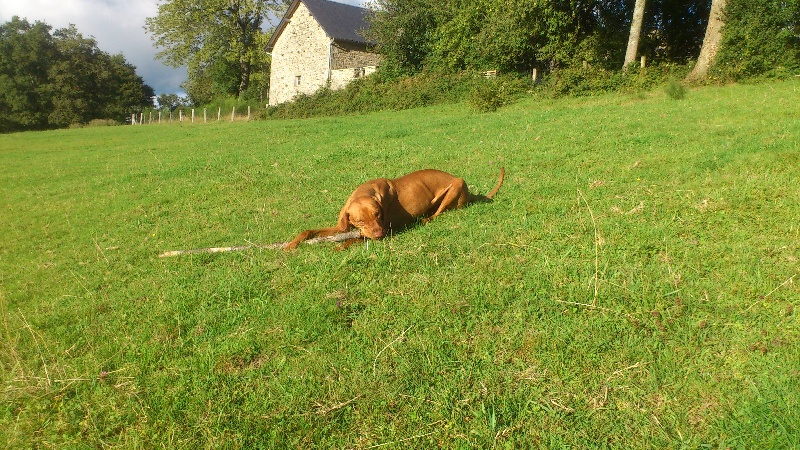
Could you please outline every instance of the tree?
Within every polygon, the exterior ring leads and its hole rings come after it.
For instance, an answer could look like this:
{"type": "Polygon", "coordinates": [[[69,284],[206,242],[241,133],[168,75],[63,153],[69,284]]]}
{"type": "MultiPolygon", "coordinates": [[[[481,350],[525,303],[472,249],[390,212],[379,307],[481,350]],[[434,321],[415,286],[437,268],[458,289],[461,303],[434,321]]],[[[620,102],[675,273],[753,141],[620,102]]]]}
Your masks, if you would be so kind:
{"type": "Polygon", "coordinates": [[[176,94],[162,94],[157,97],[157,101],[159,108],[166,108],[172,111],[185,104],[184,103],[183,99],[176,94]]]}
{"type": "Polygon", "coordinates": [[[86,123],[94,119],[111,119],[123,122],[129,115],[152,103],[153,90],[135,72],[136,68],[125,61],[122,55],[110,55],[100,50],[94,40],[85,38],[72,26],[51,33],[51,27],[42,22],[32,23],[14,16],[11,21],[0,26],[0,132],[4,132],[62,127],[77,123],[86,123]]]}
{"type": "Polygon", "coordinates": [[[56,30],[53,34],[60,56],[50,67],[49,74],[53,86],[52,99],[52,111],[47,119],[49,123],[56,126],[66,126],[79,123],[87,123],[94,119],[111,119],[122,122],[132,113],[140,111],[142,107],[152,105],[153,89],[145,84],[135,71],[135,66],[127,63],[122,55],[109,55],[98,48],[95,40],[91,38],[84,38],[73,25],[67,28],[56,30]]]}
{"type": "Polygon", "coordinates": [[[437,0],[374,0],[368,35],[372,39],[377,42],[376,50],[385,57],[384,65],[386,70],[393,75],[411,74],[422,70],[433,45],[433,36],[442,18],[437,16],[437,11],[441,15],[450,9],[446,0],[441,3],[437,0]]]}
{"type": "MultiPolygon", "coordinates": [[[[377,50],[385,56],[384,71],[401,75],[418,72],[426,68],[444,69],[449,71],[467,69],[481,70],[496,69],[506,72],[530,70],[534,65],[552,67],[567,65],[593,51],[590,46],[582,47],[583,42],[592,37],[604,15],[599,5],[615,0],[582,0],[578,1],[550,0],[510,0],[504,3],[488,0],[375,0],[372,5],[373,13],[369,31],[370,35],[377,43],[377,50]]],[[[615,21],[606,28],[611,30],[618,25],[615,21]]]]}
{"type": "Polygon", "coordinates": [[[94,71],[99,54],[95,41],[91,38],[85,39],[72,24],[69,28],[56,30],[53,35],[58,48],[60,57],[50,67],[49,76],[53,83],[52,110],[48,118],[48,122],[61,127],[79,123],[87,123],[99,107],[96,96],[96,84],[98,80],[94,75],[94,71]]]}
{"type": "Polygon", "coordinates": [[[706,77],[710,66],[719,49],[722,39],[722,31],[724,24],[724,17],[723,15],[727,0],[712,0],[711,9],[704,39],[697,62],[691,73],[687,76],[687,80],[692,81],[696,81],[706,77]]]}
{"type": "Polygon", "coordinates": [[[51,26],[38,21],[33,24],[24,19],[14,16],[10,22],[0,25],[0,132],[5,132],[30,129],[40,129],[47,126],[47,118],[50,107],[50,93],[52,88],[48,75],[49,66],[58,56],[58,51],[50,33],[51,26]]]}
{"type": "Polygon", "coordinates": [[[156,45],[164,49],[157,56],[173,67],[188,66],[189,79],[183,86],[194,100],[204,100],[209,94],[213,96],[242,95],[251,89],[252,76],[270,62],[263,48],[266,41],[262,27],[267,16],[281,17],[287,6],[287,0],[167,0],[159,5],[156,17],[147,18],[145,28],[151,35],[156,45]],[[230,82],[215,82],[214,73],[223,68],[230,82]]]}
{"type": "MultiPolygon", "coordinates": [[[[675,62],[681,64],[696,59],[706,28],[711,0],[509,0],[502,2],[487,0],[373,0],[372,6],[374,13],[370,31],[379,51],[387,57],[382,70],[402,74],[413,73],[428,68],[448,70],[476,69],[526,72],[533,67],[545,69],[579,67],[583,61],[607,69],[617,69],[625,62],[626,48],[631,49],[627,64],[636,59],[636,53],[652,55],[653,62],[675,62]]],[[[756,0],[791,2],[799,0],[756,0]]]]}
{"type": "Polygon", "coordinates": [[[126,61],[121,54],[110,56],[106,54],[99,61],[97,74],[98,78],[98,103],[99,107],[98,116],[104,118],[115,118],[119,121],[126,119],[133,113],[139,112],[144,108],[153,106],[153,99],[155,95],[154,89],[144,83],[142,78],[136,72],[136,67],[126,61]]]}
{"type": "Polygon", "coordinates": [[[631,63],[636,59],[644,15],[645,9],[645,0],[636,0],[633,15],[624,63],[623,64],[623,70],[626,70],[630,63],[631,63]]]}
{"type": "Polygon", "coordinates": [[[800,0],[728,0],[725,9],[725,27],[723,31],[723,40],[711,71],[712,75],[721,76],[726,79],[739,79],[767,74],[776,75],[797,73],[800,68],[800,0]]]}

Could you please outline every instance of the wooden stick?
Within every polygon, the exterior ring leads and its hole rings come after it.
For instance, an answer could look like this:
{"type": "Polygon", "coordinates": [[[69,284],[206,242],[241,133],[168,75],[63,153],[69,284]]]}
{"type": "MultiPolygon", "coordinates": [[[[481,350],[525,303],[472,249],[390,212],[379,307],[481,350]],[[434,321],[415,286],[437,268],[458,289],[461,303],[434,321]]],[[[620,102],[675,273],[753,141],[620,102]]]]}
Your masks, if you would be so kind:
{"type": "MultiPolygon", "coordinates": [[[[253,244],[244,246],[224,247],[205,248],[185,250],[177,250],[165,252],[159,255],[159,258],[171,257],[188,254],[211,253],[238,251],[247,250],[252,248],[265,249],[284,249],[288,244],[288,242],[275,243],[264,245],[253,244]]],[[[316,244],[326,242],[341,242],[361,237],[360,230],[355,230],[348,232],[342,233],[332,236],[315,238],[305,241],[306,244],[316,244]]]]}

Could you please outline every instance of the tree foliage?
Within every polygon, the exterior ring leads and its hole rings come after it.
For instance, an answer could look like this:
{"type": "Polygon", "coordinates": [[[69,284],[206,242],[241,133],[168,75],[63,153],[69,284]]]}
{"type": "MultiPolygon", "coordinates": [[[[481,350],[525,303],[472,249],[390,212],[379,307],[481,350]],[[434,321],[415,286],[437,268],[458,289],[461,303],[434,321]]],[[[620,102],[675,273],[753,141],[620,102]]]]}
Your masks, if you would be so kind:
{"type": "Polygon", "coordinates": [[[52,87],[49,78],[49,67],[58,57],[58,50],[50,33],[51,27],[42,22],[31,24],[14,16],[11,21],[0,26],[0,132],[40,128],[47,126],[52,87]]]}
{"type": "Polygon", "coordinates": [[[470,69],[485,70],[490,69],[517,70],[545,61],[549,64],[559,64],[571,58],[560,50],[564,44],[573,43],[577,35],[581,34],[580,14],[569,5],[551,1],[513,0],[501,3],[488,0],[377,0],[371,5],[374,12],[370,29],[371,36],[378,44],[377,50],[385,55],[387,68],[400,74],[414,73],[425,68],[452,70],[470,69]]]}
{"type": "MultiPolygon", "coordinates": [[[[386,56],[384,71],[390,75],[407,75],[427,69],[446,70],[499,70],[503,72],[526,72],[534,68],[547,70],[580,67],[586,63],[596,68],[617,70],[623,63],[636,0],[509,0],[502,2],[490,0],[372,0],[371,37],[378,43],[377,49],[386,56]]],[[[728,0],[724,13],[722,44],[716,59],[716,73],[734,79],[782,70],[789,71],[800,69],[800,0],[728,0]]],[[[688,64],[697,60],[709,22],[712,0],[647,0],[637,53],[646,56],[650,63],[688,64]]]]}
{"type": "Polygon", "coordinates": [[[100,50],[93,39],[83,37],[74,26],[52,32],[52,28],[44,22],[31,23],[16,16],[0,27],[0,132],[53,128],[86,123],[94,119],[108,119],[123,121],[131,114],[152,103],[153,90],[136,73],[136,68],[127,62],[122,55],[110,55],[100,50]]]}
{"type": "Polygon", "coordinates": [[[723,42],[713,72],[719,76],[736,79],[784,71],[795,71],[800,69],[800,0],[729,0],[724,14],[725,26],[723,30],[723,42]]]}
{"type": "Polygon", "coordinates": [[[165,94],[160,94],[157,98],[158,107],[163,109],[164,108],[173,111],[180,107],[184,105],[184,99],[173,93],[165,94]]]}
{"type": "Polygon", "coordinates": [[[232,96],[252,98],[261,98],[268,89],[269,58],[264,49],[269,36],[263,29],[264,21],[269,15],[280,17],[287,6],[286,0],[167,0],[159,5],[158,14],[146,20],[146,30],[151,34],[156,45],[164,49],[157,56],[173,67],[188,66],[188,79],[182,86],[195,103],[205,103],[216,97],[232,96]]]}

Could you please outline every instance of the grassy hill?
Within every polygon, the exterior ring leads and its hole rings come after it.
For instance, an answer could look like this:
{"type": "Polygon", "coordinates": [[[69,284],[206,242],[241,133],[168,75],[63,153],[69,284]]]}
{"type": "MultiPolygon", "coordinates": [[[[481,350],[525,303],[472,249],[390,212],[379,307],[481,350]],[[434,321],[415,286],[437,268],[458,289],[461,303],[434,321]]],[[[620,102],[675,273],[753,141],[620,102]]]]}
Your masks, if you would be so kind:
{"type": "Polygon", "coordinates": [[[0,447],[244,448],[791,448],[800,446],[800,201],[800,81],[768,84],[701,88],[677,101],[658,91],[641,95],[523,102],[488,115],[455,105],[354,117],[198,125],[128,126],[0,135],[0,447]],[[501,165],[507,168],[506,182],[493,203],[476,204],[390,238],[336,253],[331,245],[303,246],[295,252],[264,250],[158,258],[161,251],[287,241],[303,229],[332,225],[345,198],[362,181],[433,166],[464,177],[475,192],[484,193],[495,184],[501,165]]]}

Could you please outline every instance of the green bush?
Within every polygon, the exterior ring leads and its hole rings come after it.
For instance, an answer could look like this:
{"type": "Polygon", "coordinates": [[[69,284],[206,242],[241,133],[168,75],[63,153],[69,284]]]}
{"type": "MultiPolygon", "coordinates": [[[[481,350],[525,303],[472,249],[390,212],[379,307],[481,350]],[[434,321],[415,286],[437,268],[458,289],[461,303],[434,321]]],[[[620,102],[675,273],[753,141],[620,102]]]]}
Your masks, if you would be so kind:
{"type": "Polygon", "coordinates": [[[512,103],[523,95],[526,91],[528,87],[528,82],[519,78],[507,76],[501,76],[492,78],[479,78],[473,83],[468,96],[468,103],[474,108],[482,112],[491,112],[495,111],[501,107],[512,103]]]}
{"type": "Polygon", "coordinates": [[[473,71],[464,71],[451,74],[439,71],[425,71],[412,76],[393,77],[381,72],[354,81],[342,90],[321,89],[312,95],[299,95],[294,101],[267,108],[261,114],[261,118],[303,118],[327,116],[361,114],[384,110],[401,110],[429,106],[435,104],[465,102],[478,111],[489,112],[512,103],[526,94],[534,94],[554,98],[566,96],[589,96],[612,92],[636,93],[655,89],[666,84],[670,77],[681,80],[689,71],[688,65],[662,64],[644,68],[632,67],[627,71],[616,71],[599,68],[571,68],[555,70],[546,75],[540,84],[532,86],[528,77],[515,74],[502,74],[495,78],[483,78],[473,71]]]}
{"type": "Polygon", "coordinates": [[[118,126],[122,124],[114,119],[94,119],[86,123],[73,123],[68,126],[69,129],[73,129],[91,127],[97,127],[118,126]]]}
{"type": "Polygon", "coordinates": [[[90,121],[87,125],[87,127],[94,127],[113,126],[117,126],[121,125],[121,123],[113,119],[95,119],[90,121]]]}
{"type": "Polygon", "coordinates": [[[312,95],[299,95],[293,101],[267,108],[262,116],[266,118],[301,118],[338,115],[360,114],[383,110],[402,110],[444,103],[452,103],[464,100],[468,94],[474,77],[472,73],[462,73],[450,74],[430,71],[411,76],[392,78],[380,73],[352,81],[346,88],[339,90],[321,89],[312,95]]]}
{"type": "Polygon", "coordinates": [[[572,68],[558,69],[546,75],[536,91],[540,95],[556,98],[568,96],[590,96],[613,92],[633,93],[651,90],[665,83],[670,77],[682,79],[689,71],[688,66],[671,64],[657,64],[643,68],[632,66],[626,71],[614,71],[601,68],[572,68]]]}

